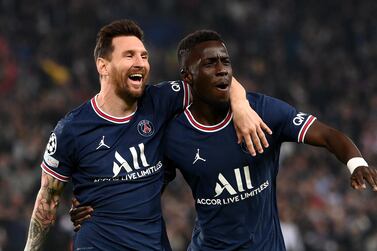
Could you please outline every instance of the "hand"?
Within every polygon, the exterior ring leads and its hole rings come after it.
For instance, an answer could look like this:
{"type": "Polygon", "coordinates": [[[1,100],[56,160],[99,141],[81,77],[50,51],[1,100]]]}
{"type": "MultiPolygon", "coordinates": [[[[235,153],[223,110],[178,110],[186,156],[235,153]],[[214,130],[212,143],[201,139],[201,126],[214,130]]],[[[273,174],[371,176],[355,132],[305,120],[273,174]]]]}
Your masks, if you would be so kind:
{"type": "Polygon", "coordinates": [[[75,198],[73,198],[71,208],[69,212],[71,220],[73,223],[74,227],[74,231],[77,232],[81,227],[82,222],[90,218],[93,211],[93,208],[89,206],[80,206],[80,205],[79,201],[75,198]]]}
{"type": "Polygon", "coordinates": [[[377,191],[377,169],[373,167],[372,167],[361,166],[356,168],[353,172],[351,176],[351,185],[353,189],[359,190],[366,189],[366,186],[365,181],[367,181],[374,191],[377,191]]]}
{"type": "Polygon", "coordinates": [[[267,148],[269,145],[264,132],[265,132],[271,135],[272,133],[271,129],[265,124],[257,113],[252,109],[247,101],[238,107],[232,107],[234,124],[238,140],[238,144],[242,143],[242,139],[244,139],[247,146],[248,150],[252,156],[256,156],[256,149],[259,153],[263,153],[263,147],[267,148]]]}

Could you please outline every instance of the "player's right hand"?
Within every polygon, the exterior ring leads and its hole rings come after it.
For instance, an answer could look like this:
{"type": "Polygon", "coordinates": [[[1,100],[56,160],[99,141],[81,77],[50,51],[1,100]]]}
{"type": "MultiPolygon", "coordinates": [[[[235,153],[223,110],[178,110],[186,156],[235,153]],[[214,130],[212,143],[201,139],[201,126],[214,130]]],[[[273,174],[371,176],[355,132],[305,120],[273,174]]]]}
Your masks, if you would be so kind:
{"type": "Polygon", "coordinates": [[[351,176],[351,185],[354,189],[359,190],[366,189],[366,187],[365,180],[372,187],[373,191],[377,191],[377,169],[373,167],[362,166],[358,166],[353,172],[351,176]]]}
{"type": "Polygon", "coordinates": [[[93,212],[93,208],[89,206],[80,206],[80,205],[79,201],[75,198],[73,198],[71,208],[69,212],[71,221],[73,222],[74,227],[74,231],[77,232],[81,227],[82,222],[83,222],[91,217],[91,213],[93,212]]]}

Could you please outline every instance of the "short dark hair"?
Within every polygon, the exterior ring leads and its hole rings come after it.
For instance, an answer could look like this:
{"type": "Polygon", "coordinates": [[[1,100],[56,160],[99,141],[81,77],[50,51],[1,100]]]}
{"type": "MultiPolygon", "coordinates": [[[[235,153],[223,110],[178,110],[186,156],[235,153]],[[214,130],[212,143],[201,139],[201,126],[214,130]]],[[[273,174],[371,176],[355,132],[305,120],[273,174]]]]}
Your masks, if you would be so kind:
{"type": "Polygon", "coordinates": [[[114,49],[112,42],[113,38],[121,36],[134,36],[138,38],[142,41],[144,35],[142,30],[134,21],[126,19],[121,19],[123,20],[118,20],[114,21],[107,25],[103,26],[100,30],[97,35],[96,44],[94,51],[94,59],[97,60],[100,56],[107,59],[111,59],[110,57],[111,53],[114,49]]]}
{"type": "Polygon", "coordinates": [[[202,29],[204,30],[199,30],[192,33],[188,35],[181,40],[178,45],[177,52],[178,61],[181,68],[183,65],[183,59],[197,44],[208,41],[219,41],[224,43],[223,39],[222,38],[219,33],[215,32],[217,31],[202,29]]]}

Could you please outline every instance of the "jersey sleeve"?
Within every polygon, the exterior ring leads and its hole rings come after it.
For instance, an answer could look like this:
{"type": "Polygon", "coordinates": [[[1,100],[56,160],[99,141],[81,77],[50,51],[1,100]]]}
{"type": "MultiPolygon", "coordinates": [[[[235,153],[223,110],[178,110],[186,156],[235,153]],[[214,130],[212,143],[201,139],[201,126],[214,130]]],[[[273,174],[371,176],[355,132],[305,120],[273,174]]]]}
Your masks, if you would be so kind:
{"type": "Polygon", "coordinates": [[[41,164],[41,167],[44,172],[63,182],[68,182],[70,178],[73,166],[73,162],[74,142],[74,136],[69,133],[68,126],[64,122],[62,119],[51,133],[43,156],[43,160],[41,164]]]}
{"type": "Polygon", "coordinates": [[[281,141],[304,143],[306,134],[311,125],[312,125],[316,118],[312,115],[302,112],[297,111],[297,109],[290,105],[285,102],[275,98],[264,96],[263,108],[263,114],[262,118],[279,137],[281,141]]]}
{"type": "Polygon", "coordinates": [[[159,107],[161,113],[165,113],[169,119],[178,113],[182,112],[191,102],[191,95],[190,88],[188,84],[182,81],[165,81],[150,87],[150,89],[155,91],[150,92],[155,102],[159,107]]]}

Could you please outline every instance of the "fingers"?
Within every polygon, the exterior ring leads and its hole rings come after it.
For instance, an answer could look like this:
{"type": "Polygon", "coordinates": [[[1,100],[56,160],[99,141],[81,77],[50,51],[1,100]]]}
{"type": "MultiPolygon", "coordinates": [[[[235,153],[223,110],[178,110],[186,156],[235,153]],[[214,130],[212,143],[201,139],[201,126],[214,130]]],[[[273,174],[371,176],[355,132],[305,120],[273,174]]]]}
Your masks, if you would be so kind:
{"type": "Polygon", "coordinates": [[[265,152],[264,151],[263,147],[267,148],[269,145],[264,133],[263,132],[260,127],[256,128],[253,128],[253,130],[245,132],[241,132],[241,133],[236,132],[239,144],[241,141],[242,143],[242,139],[244,139],[249,152],[252,156],[256,156],[256,152],[261,153],[265,152]]]}
{"type": "Polygon", "coordinates": [[[84,220],[88,218],[90,218],[90,216],[93,211],[93,210],[90,206],[86,206],[84,207],[80,207],[71,209],[70,212],[69,211],[71,217],[71,221],[80,221],[84,220]]]}
{"type": "Polygon", "coordinates": [[[353,173],[351,176],[351,185],[353,189],[359,190],[366,189],[366,186],[365,181],[372,187],[373,191],[377,191],[377,172],[375,168],[367,167],[358,167],[353,173]]]}
{"type": "Polygon", "coordinates": [[[260,124],[260,126],[262,130],[266,132],[270,135],[272,135],[272,130],[266,125],[268,124],[265,124],[261,119],[260,124]]]}
{"type": "Polygon", "coordinates": [[[78,232],[80,230],[81,226],[82,225],[77,225],[75,226],[74,227],[74,232],[78,232]]]}
{"type": "Polygon", "coordinates": [[[74,226],[74,227],[79,226],[81,227],[81,224],[86,220],[90,219],[91,217],[91,215],[86,215],[85,217],[78,219],[73,222],[74,226]]]}
{"type": "Polygon", "coordinates": [[[373,186],[373,191],[377,191],[377,170],[376,168],[372,168],[372,174],[375,186],[373,186]]]}
{"type": "Polygon", "coordinates": [[[362,175],[359,175],[355,174],[351,176],[351,184],[352,188],[356,189],[357,190],[361,190],[366,188],[366,186],[362,177],[362,175]]]}
{"type": "Polygon", "coordinates": [[[73,197],[71,201],[72,203],[72,207],[79,207],[80,205],[79,201],[74,197],[73,197]]]}
{"type": "Polygon", "coordinates": [[[258,135],[257,131],[253,132],[252,131],[252,135],[251,137],[253,145],[254,143],[254,147],[258,152],[259,153],[263,153],[263,148],[261,144],[261,142],[258,135]]]}
{"type": "Polygon", "coordinates": [[[250,135],[247,134],[245,137],[245,141],[247,148],[249,152],[252,156],[256,156],[256,152],[254,148],[254,146],[251,139],[250,135]]]}
{"type": "Polygon", "coordinates": [[[365,179],[371,186],[374,191],[377,191],[377,173],[375,169],[373,168],[365,168],[365,173],[366,173],[364,177],[365,179]]]}
{"type": "Polygon", "coordinates": [[[251,131],[244,134],[245,141],[248,149],[250,153],[252,156],[256,156],[256,151],[260,154],[264,152],[264,148],[268,148],[269,144],[265,135],[265,134],[262,129],[263,128],[261,125],[260,127],[256,127],[251,130],[251,131]]]}
{"type": "Polygon", "coordinates": [[[269,145],[264,133],[261,128],[257,128],[257,133],[260,140],[262,144],[266,149],[267,147],[268,149],[269,145]]]}
{"type": "Polygon", "coordinates": [[[237,138],[237,142],[239,145],[242,141],[242,135],[237,129],[236,132],[237,138]]]}

